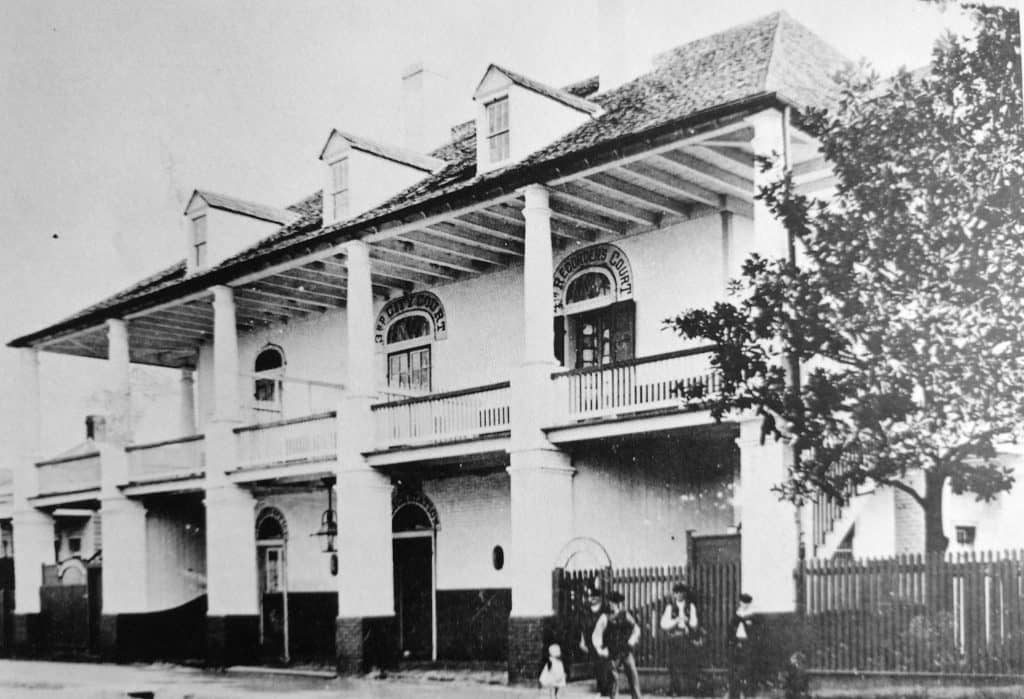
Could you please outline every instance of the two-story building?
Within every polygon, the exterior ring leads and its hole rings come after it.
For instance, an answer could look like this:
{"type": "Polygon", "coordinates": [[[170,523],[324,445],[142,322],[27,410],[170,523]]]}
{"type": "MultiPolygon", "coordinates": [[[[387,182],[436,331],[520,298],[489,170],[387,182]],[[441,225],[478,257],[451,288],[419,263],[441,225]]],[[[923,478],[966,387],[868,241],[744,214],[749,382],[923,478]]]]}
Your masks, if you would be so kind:
{"type": "MultiPolygon", "coordinates": [[[[320,136],[323,191],[281,209],[197,189],[186,208],[185,258],[107,300],[9,343],[23,353],[22,440],[10,507],[15,558],[15,643],[21,647],[47,647],[75,614],[86,615],[84,642],[112,657],[205,657],[216,663],[335,658],[347,670],[399,658],[507,660],[511,678],[530,677],[553,609],[551,574],[555,567],[682,565],[691,536],[723,535],[742,564],[743,585],[767,613],[793,610],[792,569],[811,516],[778,501],[770,487],[785,475],[787,445],[760,439],[761,420],[752,414],[716,423],[700,405],[681,400],[682,383],[716,384],[704,348],[687,345],[664,327],[664,318],[722,299],[748,252],[785,255],[786,234],[754,194],[773,173],[756,166],[758,156],[784,157],[808,192],[829,187],[829,174],[813,140],[792,125],[790,113],[829,98],[842,56],[781,12],[687,44],[660,57],[654,70],[626,81],[609,73],[561,89],[492,64],[472,95],[477,118],[452,129],[451,141],[428,149],[369,139],[338,128],[320,136]],[[39,442],[38,352],[94,357],[109,370],[113,411],[85,447],[53,459],[39,442]],[[180,369],[184,388],[180,412],[167,417],[168,439],[136,444],[129,412],[131,363],[180,369]],[[59,585],[72,545],[94,571],[88,608],[47,614],[42,588],[59,585]]],[[[405,77],[420,90],[430,82],[415,68],[405,77]]]]}

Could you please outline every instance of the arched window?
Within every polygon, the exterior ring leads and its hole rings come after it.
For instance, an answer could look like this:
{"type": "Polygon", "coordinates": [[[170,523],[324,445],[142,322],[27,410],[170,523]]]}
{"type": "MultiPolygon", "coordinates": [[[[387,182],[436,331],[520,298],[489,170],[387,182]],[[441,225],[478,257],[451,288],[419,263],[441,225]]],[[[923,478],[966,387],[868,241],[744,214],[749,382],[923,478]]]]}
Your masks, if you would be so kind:
{"type": "Polygon", "coordinates": [[[276,419],[280,417],[282,402],[284,366],[284,356],[281,348],[274,345],[268,345],[259,352],[254,362],[254,396],[256,404],[257,419],[276,419]]]}
{"type": "Polygon", "coordinates": [[[555,271],[553,286],[555,292],[554,347],[555,358],[571,368],[578,369],[604,366],[630,360],[634,357],[635,306],[633,300],[633,277],[628,258],[623,250],[609,243],[579,249],[564,258],[555,271]]]}
{"type": "Polygon", "coordinates": [[[432,329],[430,320],[427,316],[417,313],[410,313],[394,321],[388,328],[386,336],[387,351],[387,386],[401,393],[428,393],[431,389],[431,351],[432,329]]]}
{"type": "Polygon", "coordinates": [[[405,316],[396,321],[389,327],[387,335],[387,343],[391,344],[406,341],[423,337],[429,337],[431,331],[429,319],[422,315],[417,314],[405,316]]]}
{"type": "Polygon", "coordinates": [[[259,513],[256,520],[256,537],[258,541],[266,541],[271,540],[275,541],[287,539],[287,524],[283,513],[275,507],[265,507],[259,513]]]}
{"type": "Polygon", "coordinates": [[[428,531],[433,529],[433,523],[424,508],[415,503],[408,503],[399,507],[393,516],[392,524],[393,532],[428,531]]]}
{"type": "Polygon", "coordinates": [[[588,271],[572,280],[568,286],[565,295],[565,304],[568,305],[601,299],[605,299],[609,303],[614,302],[614,293],[611,279],[605,273],[598,271],[588,271]]]}

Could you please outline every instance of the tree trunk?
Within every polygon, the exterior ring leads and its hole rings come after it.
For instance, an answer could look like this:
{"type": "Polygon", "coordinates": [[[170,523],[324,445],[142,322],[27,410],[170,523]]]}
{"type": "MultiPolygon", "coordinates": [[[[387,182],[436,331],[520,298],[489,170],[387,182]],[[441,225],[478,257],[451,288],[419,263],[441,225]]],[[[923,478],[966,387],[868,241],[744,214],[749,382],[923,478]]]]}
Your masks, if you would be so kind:
{"type": "Polygon", "coordinates": [[[925,553],[945,553],[949,542],[943,531],[943,503],[944,485],[947,479],[946,474],[927,471],[925,477],[924,509],[925,521],[925,553]]]}

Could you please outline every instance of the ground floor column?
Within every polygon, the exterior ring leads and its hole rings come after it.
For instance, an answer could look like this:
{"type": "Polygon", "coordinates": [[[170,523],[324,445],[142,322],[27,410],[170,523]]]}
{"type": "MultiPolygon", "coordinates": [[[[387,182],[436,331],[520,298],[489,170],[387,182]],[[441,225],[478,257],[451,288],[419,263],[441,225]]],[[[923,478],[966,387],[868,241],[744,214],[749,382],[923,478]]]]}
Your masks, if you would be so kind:
{"type": "Polygon", "coordinates": [[[786,440],[775,441],[770,435],[761,445],[761,418],[742,420],[740,427],[740,482],[737,500],[740,508],[741,534],[741,588],[753,597],[753,606],[761,619],[764,632],[762,662],[766,668],[781,666],[791,653],[801,647],[801,619],[796,612],[796,588],[794,572],[799,563],[800,533],[799,513],[793,504],[781,500],[772,488],[787,478],[792,451],[786,440]]]}
{"type": "Polygon", "coordinates": [[[12,641],[17,652],[30,655],[37,653],[43,643],[40,613],[40,587],[42,583],[42,565],[55,563],[54,542],[54,525],[52,517],[33,508],[28,508],[13,512],[12,530],[14,550],[15,603],[12,641]]]}
{"type": "Polygon", "coordinates": [[[207,608],[207,660],[209,664],[218,666],[255,663],[258,658],[259,628],[259,610],[255,526],[255,500],[250,493],[232,484],[223,484],[206,490],[205,498],[206,522],[207,608]]]}
{"type": "Polygon", "coordinates": [[[128,660],[134,658],[133,650],[140,647],[138,635],[143,632],[139,623],[132,624],[132,616],[136,619],[147,611],[147,536],[146,507],[140,502],[131,500],[123,496],[116,485],[127,477],[127,453],[121,445],[101,444],[100,449],[103,480],[101,502],[102,540],[102,614],[100,624],[100,650],[103,657],[110,660],[128,660]]]}
{"type": "Polygon", "coordinates": [[[512,605],[509,624],[508,669],[510,683],[535,682],[538,670],[537,665],[541,649],[555,639],[552,576],[558,552],[572,536],[573,501],[572,480],[574,472],[567,453],[549,448],[513,452],[510,456],[511,542],[507,563],[512,574],[512,605]]]}
{"type": "Polygon", "coordinates": [[[394,612],[391,512],[392,485],[389,477],[368,470],[339,472],[337,481],[339,522],[338,545],[339,566],[338,585],[338,615],[336,627],[336,648],[339,671],[353,673],[391,666],[398,648],[394,612]]]}
{"type": "Polygon", "coordinates": [[[741,534],[741,583],[743,590],[754,597],[756,609],[765,612],[792,612],[795,608],[795,592],[793,573],[798,561],[798,540],[799,524],[795,507],[787,501],[781,501],[772,488],[787,478],[791,449],[785,440],[775,441],[770,435],[761,445],[761,418],[741,421],[739,443],[740,450],[740,484],[738,500],[740,508],[741,534]]]}

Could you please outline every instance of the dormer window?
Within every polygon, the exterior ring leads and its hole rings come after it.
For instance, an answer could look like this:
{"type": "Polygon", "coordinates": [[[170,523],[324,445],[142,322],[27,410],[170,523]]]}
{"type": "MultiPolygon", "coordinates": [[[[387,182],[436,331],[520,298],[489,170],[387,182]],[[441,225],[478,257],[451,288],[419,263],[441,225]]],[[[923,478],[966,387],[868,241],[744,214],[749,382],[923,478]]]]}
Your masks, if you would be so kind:
{"type": "Polygon", "coordinates": [[[349,189],[349,158],[343,158],[331,164],[331,199],[333,210],[334,220],[340,220],[347,217],[350,208],[349,189]]]}
{"type": "Polygon", "coordinates": [[[495,163],[507,160],[510,155],[509,124],[509,106],[508,97],[504,96],[489,103],[486,106],[488,121],[488,131],[487,135],[489,147],[490,162],[495,163]]]}
{"type": "Polygon", "coordinates": [[[201,215],[193,218],[193,260],[196,269],[201,269],[206,267],[207,257],[207,219],[205,215],[201,215]]]}

